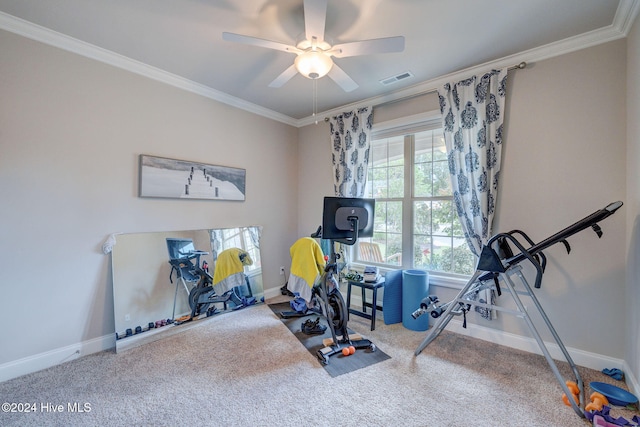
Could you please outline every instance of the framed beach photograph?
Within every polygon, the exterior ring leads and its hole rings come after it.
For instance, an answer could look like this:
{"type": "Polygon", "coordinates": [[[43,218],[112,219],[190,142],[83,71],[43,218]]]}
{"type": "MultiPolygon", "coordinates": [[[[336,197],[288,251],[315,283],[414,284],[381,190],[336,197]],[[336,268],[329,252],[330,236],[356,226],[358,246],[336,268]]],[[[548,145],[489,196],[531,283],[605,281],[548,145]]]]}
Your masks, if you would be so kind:
{"type": "Polygon", "coordinates": [[[145,155],[140,155],[139,197],[221,200],[245,201],[246,170],[237,168],[145,155]]]}

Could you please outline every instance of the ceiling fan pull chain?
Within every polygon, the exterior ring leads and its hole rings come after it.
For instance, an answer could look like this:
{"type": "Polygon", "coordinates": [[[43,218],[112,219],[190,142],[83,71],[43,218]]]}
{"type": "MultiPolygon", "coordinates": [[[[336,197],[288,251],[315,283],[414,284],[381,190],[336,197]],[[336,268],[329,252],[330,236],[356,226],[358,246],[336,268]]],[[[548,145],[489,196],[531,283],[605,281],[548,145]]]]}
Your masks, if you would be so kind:
{"type": "Polygon", "coordinates": [[[313,79],[312,81],[312,85],[313,95],[312,94],[313,100],[313,116],[315,119],[315,123],[317,126],[318,122],[318,121],[316,117],[317,111],[317,79],[313,79]]]}

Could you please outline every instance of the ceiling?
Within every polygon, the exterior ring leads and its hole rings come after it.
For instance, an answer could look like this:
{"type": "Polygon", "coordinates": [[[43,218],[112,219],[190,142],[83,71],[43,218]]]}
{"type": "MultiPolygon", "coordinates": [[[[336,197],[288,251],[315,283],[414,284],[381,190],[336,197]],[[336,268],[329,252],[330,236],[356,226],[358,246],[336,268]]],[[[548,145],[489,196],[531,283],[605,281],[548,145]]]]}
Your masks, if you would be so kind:
{"type": "MultiPolygon", "coordinates": [[[[0,0],[0,29],[4,29],[115,65],[293,125],[310,124],[314,110],[313,81],[298,74],[280,88],[268,87],[269,83],[294,62],[295,54],[222,40],[222,32],[231,32],[291,44],[304,32],[303,0],[0,0]]],[[[316,112],[326,112],[365,100],[376,101],[390,99],[433,86],[434,80],[485,64],[515,65],[521,61],[531,62],[626,36],[639,8],[636,0],[327,0],[326,36],[338,43],[402,35],[406,38],[404,52],[333,59],[360,86],[347,94],[328,77],[317,80],[316,112]],[[379,81],[408,71],[414,76],[386,86],[379,81]]]]}

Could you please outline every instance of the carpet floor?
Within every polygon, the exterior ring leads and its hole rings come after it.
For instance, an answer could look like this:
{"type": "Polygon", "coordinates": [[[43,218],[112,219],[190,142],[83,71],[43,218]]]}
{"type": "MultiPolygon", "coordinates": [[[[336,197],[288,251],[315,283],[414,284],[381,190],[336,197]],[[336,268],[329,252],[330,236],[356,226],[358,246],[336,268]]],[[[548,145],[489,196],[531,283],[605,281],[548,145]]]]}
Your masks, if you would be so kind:
{"type": "MultiPolygon", "coordinates": [[[[391,358],[333,378],[265,303],[199,321],[183,332],[119,353],[108,351],[92,354],[57,366],[0,383],[1,402],[15,404],[15,411],[0,412],[0,425],[5,426],[274,426],[284,427],[305,425],[324,426],[346,425],[427,427],[456,426],[513,426],[544,427],[591,426],[562,403],[560,386],[543,357],[445,331],[417,357],[413,353],[426,334],[409,330],[398,324],[386,325],[380,321],[372,332],[368,320],[355,317],[348,322],[350,328],[375,342],[391,358]]],[[[591,369],[579,368],[585,382],[602,381],[624,387],[623,383],[591,369]]],[[[614,407],[614,414],[630,419],[636,411],[614,407]]],[[[566,363],[559,363],[559,370],[570,379],[570,369],[566,363]]]]}

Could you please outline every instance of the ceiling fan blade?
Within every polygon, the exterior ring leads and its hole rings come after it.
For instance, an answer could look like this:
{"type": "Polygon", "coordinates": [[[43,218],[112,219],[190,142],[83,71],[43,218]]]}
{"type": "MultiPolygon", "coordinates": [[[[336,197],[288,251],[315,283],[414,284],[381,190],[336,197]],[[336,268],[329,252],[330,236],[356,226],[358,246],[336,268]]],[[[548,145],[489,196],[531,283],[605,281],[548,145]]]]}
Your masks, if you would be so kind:
{"type": "Polygon", "coordinates": [[[268,85],[269,87],[278,88],[282,86],[286,83],[298,72],[294,64],[289,67],[268,85]]]}
{"type": "Polygon", "coordinates": [[[325,26],[327,7],[327,0],[304,0],[305,37],[310,43],[315,36],[318,44],[324,41],[325,26]]]}
{"type": "Polygon", "coordinates": [[[296,53],[300,53],[301,51],[295,47],[281,43],[249,36],[226,32],[222,32],[222,36],[224,40],[239,43],[261,47],[278,50],[286,52],[296,53]]]}
{"type": "Polygon", "coordinates": [[[346,92],[350,92],[358,88],[358,84],[347,75],[335,62],[331,69],[327,75],[333,80],[346,92]]]}
{"type": "Polygon", "coordinates": [[[329,53],[337,58],[373,54],[398,52],[402,52],[404,49],[405,40],[403,36],[395,36],[397,37],[392,37],[358,41],[335,45],[329,53]]]}

